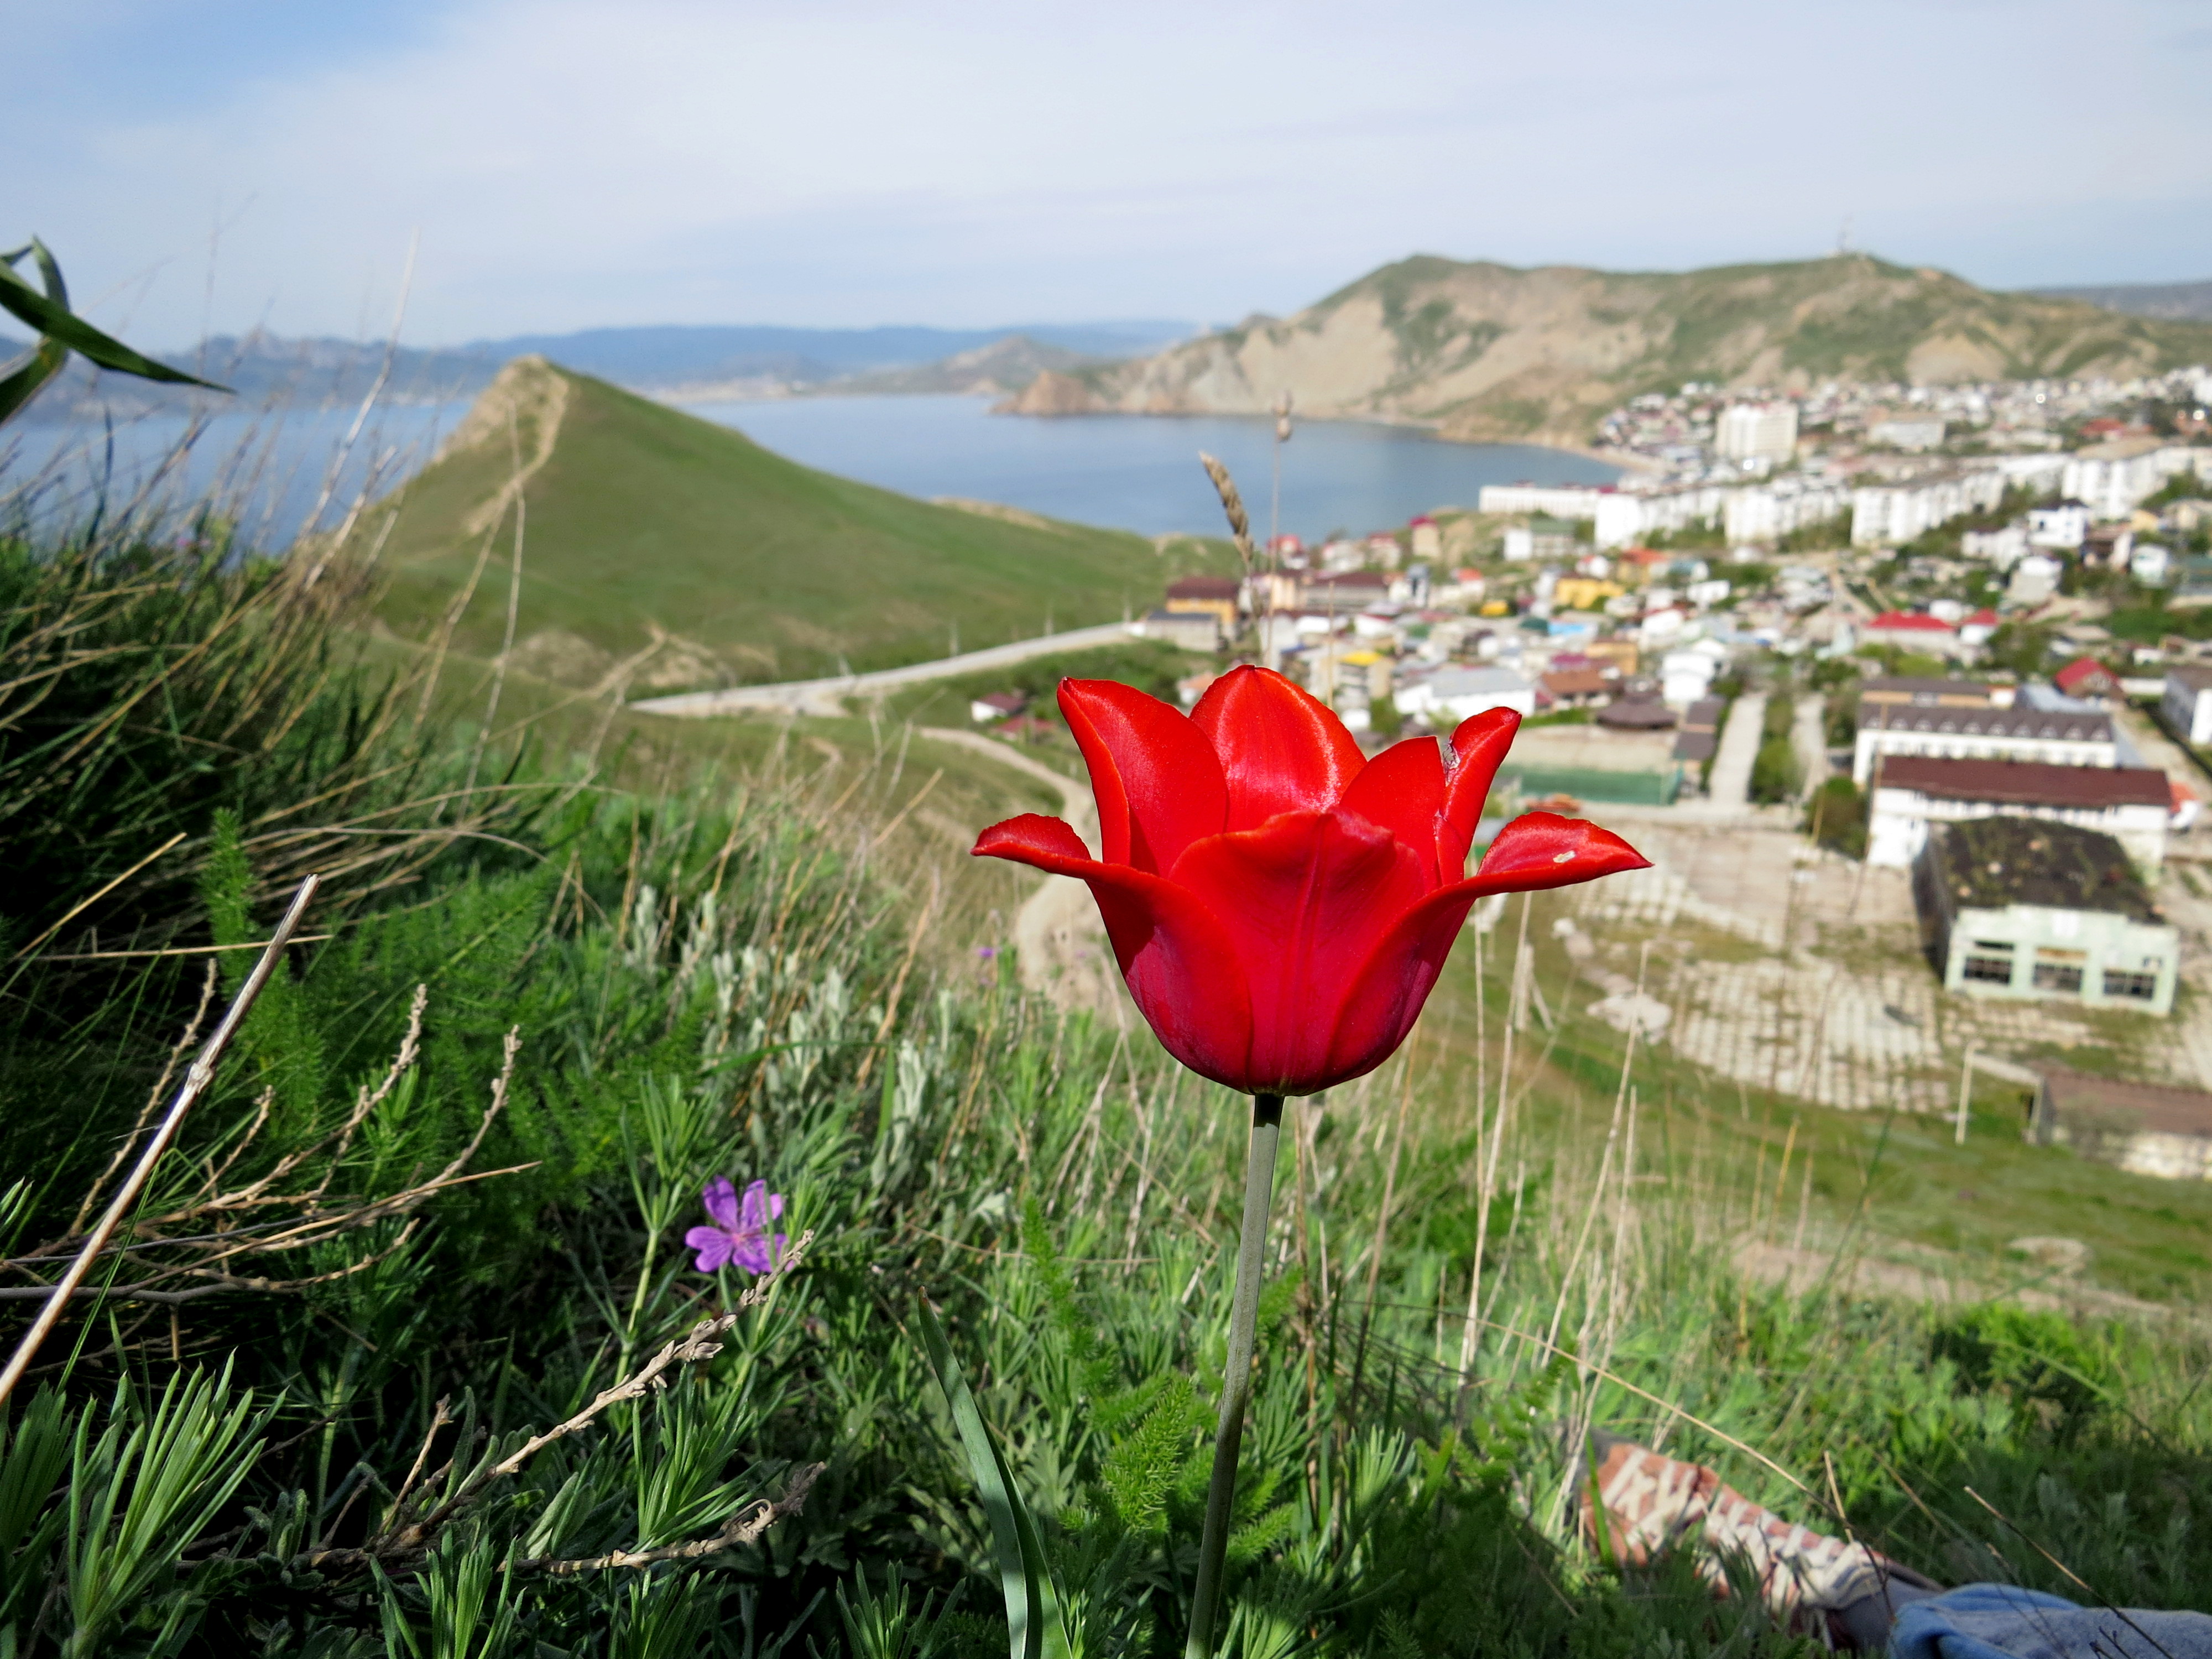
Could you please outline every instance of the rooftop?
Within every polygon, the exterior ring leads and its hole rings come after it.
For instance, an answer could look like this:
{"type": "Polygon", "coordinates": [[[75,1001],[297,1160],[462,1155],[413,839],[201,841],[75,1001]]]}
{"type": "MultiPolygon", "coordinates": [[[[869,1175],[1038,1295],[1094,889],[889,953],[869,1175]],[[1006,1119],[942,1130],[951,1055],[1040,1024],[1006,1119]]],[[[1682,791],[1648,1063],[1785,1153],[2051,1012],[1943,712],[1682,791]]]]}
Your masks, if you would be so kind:
{"type": "Polygon", "coordinates": [[[1862,711],[1862,730],[1929,732],[1937,734],[2087,742],[2110,742],[2113,734],[2110,716],[2105,714],[2060,713],[2029,708],[1924,707],[1899,704],[1881,704],[1862,711]]]}
{"type": "Polygon", "coordinates": [[[1620,698],[1597,711],[1595,718],[1600,725],[1635,730],[1647,730],[1674,726],[1676,723],[1675,713],[1662,702],[1651,697],[1620,698]]]}
{"type": "Polygon", "coordinates": [[[1939,874],[1959,906],[1996,910],[2015,904],[2119,915],[2145,925],[2163,922],[2119,844],[2110,836],[2063,823],[2024,818],[1997,817],[1937,826],[1933,842],[1939,874]]]}
{"type": "Polygon", "coordinates": [[[1865,624],[1867,629],[1951,634],[1955,631],[1950,625],[1932,616],[1920,613],[1900,612],[1893,610],[1881,613],[1865,624]]]}
{"type": "Polygon", "coordinates": [[[1602,673],[1590,667],[1565,670],[1555,670],[1542,676],[1539,683],[1547,692],[1554,696],[1576,696],[1597,695],[1608,690],[1612,683],[1602,673]]]}
{"type": "Polygon", "coordinates": [[[2166,672],[2168,679],[2176,681],[2190,690],[2199,691],[2212,688],[2212,665],[2200,664],[2185,664],[2169,666],[2166,672]]]}
{"type": "Polygon", "coordinates": [[[2171,790],[2166,774],[2153,769],[2081,767],[2002,760],[1897,756],[1886,759],[1881,777],[1882,787],[1911,790],[1932,798],[2017,805],[2097,808],[2130,805],[2170,807],[2171,790]]]}
{"type": "Polygon", "coordinates": [[[1232,600],[1238,599],[1242,585],[1236,577],[1195,575],[1182,578],[1170,583],[1165,591],[1170,599],[1200,599],[1232,600]]]}
{"type": "Polygon", "coordinates": [[[1859,694],[1862,702],[1891,703],[1906,702],[1932,706],[1945,702],[1987,706],[1990,701],[1991,685],[1981,681],[1923,677],[1873,677],[1863,682],[1859,694]]]}
{"type": "Polygon", "coordinates": [[[2212,1095],[2192,1090],[2095,1077],[2057,1066],[2039,1066],[2052,1110],[2062,1116],[2077,1115],[2121,1119],[2130,1127],[2183,1135],[2212,1136],[2212,1095]]]}

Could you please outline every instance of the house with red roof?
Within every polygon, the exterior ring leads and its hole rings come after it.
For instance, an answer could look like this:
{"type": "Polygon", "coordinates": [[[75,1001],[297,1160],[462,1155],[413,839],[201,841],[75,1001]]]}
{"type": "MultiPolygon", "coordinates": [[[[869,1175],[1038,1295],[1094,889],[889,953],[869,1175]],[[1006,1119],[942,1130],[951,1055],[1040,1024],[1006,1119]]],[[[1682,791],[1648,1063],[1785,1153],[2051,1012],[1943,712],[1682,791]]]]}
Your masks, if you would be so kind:
{"type": "Polygon", "coordinates": [[[1984,607],[1965,617],[1959,624],[1960,642],[1964,646],[1977,647],[1987,642],[2001,624],[2001,619],[1994,610],[1984,607]]]}
{"type": "Polygon", "coordinates": [[[2068,697],[2100,705],[2121,693],[2120,679],[2104,665],[2091,658],[2081,656],[2053,674],[2053,684],[2068,697]]]}
{"type": "Polygon", "coordinates": [[[1893,611],[1882,612],[1861,626],[1858,631],[1862,643],[1893,646],[1924,654],[1947,656],[1972,653],[1961,641],[1958,629],[1929,614],[1893,611]]]}

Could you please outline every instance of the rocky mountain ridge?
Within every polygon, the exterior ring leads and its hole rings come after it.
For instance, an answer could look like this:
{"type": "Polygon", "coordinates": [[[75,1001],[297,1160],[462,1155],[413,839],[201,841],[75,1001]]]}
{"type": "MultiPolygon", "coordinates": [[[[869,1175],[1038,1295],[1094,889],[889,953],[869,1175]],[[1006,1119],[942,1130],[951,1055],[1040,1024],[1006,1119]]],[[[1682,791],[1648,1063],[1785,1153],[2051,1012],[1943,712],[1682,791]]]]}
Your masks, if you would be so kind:
{"type": "Polygon", "coordinates": [[[2132,374],[2212,361],[2212,324],[2123,315],[2080,301],[1983,290],[1951,274],[1852,254],[1791,264],[1727,266],[1684,273],[1609,272],[1565,265],[1530,269],[1420,255],[1380,268],[1282,321],[1260,319],[1125,363],[1044,373],[1002,408],[1014,413],[1264,413],[1286,389],[1308,416],[1418,421],[1455,439],[1589,444],[1596,418],[1629,397],[1698,380],[1789,388],[1833,379],[1929,382],[2132,374]]]}

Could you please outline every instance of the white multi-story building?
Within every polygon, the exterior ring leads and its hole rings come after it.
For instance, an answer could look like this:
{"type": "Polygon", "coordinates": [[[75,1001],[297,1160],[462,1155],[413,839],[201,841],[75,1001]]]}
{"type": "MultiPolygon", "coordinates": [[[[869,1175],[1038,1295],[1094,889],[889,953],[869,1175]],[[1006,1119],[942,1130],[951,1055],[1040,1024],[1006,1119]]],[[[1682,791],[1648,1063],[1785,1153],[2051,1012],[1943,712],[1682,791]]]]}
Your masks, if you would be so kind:
{"type": "Polygon", "coordinates": [[[2160,708],[2169,729],[2191,744],[2200,745],[2212,741],[2212,665],[2189,664],[2169,667],[2160,708]]]}
{"type": "Polygon", "coordinates": [[[1873,774],[1878,757],[1925,756],[1951,758],[2025,761],[2052,765],[2112,767],[2118,764],[2118,750],[2111,716],[2102,713],[2055,712],[2027,707],[1932,707],[1897,703],[1863,704],[1854,755],[1853,780],[1863,787],[1873,774]]]}
{"type": "Polygon", "coordinates": [[[1802,528],[1843,517],[1850,509],[1851,492],[1841,484],[1791,477],[1771,484],[1751,486],[1725,491],[1723,512],[1724,534],[1731,544],[1772,540],[1802,528]]]}
{"type": "Polygon", "coordinates": [[[1722,413],[1716,428],[1715,449],[1722,458],[1741,461],[1785,461],[1795,454],[1798,433],[1798,408],[1793,402],[1733,404],[1722,413]]]}
{"type": "Polygon", "coordinates": [[[1900,756],[1887,760],[1871,805],[1867,862],[1876,866],[1910,867],[1925,844],[1932,823],[1989,817],[2021,817],[2071,823],[2114,836],[2139,866],[2154,868],[2163,860],[2172,808],[2171,784],[2163,771],[2141,768],[2051,765],[1996,760],[1962,760],[1900,756]]]}
{"type": "Polygon", "coordinates": [[[1478,509],[1482,514],[1532,514],[1565,519],[1585,520],[1596,517],[1601,501],[1616,492],[1595,486],[1541,486],[1521,483],[1508,485],[1484,485],[1479,493],[1478,509]]]}
{"type": "Polygon", "coordinates": [[[2069,550],[2077,550],[2086,540],[2089,526],[2089,508],[2077,501],[2067,501],[2054,507],[2032,509],[2027,515],[2027,538],[2032,546],[2069,550]]]}
{"type": "Polygon", "coordinates": [[[1871,441],[1908,451],[1923,451],[1940,447],[1944,439],[1947,422],[1941,415],[1915,412],[1888,416],[1872,424],[1868,432],[1871,441]]]}
{"type": "Polygon", "coordinates": [[[1854,545],[1895,545],[1911,541],[1929,530],[1971,512],[1989,512],[2002,501],[2006,487],[2005,475],[1996,469],[1981,469],[1962,473],[1950,473],[1893,484],[1867,486],[1853,490],[1851,540],[1854,545]]]}
{"type": "Polygon", "coordinates": [[[1984,532],[1969,532],[1963,534],[1961,550],[1965,556],[1985,559],[2001,570],[2008,570],[2028,552],[2031,544],[2027,525],[2015,523],[1996,531],[1984,532]]]}
{"type": "Polygon", "coordinates": [[[2086,504],[2094,517],[2103,521],[2129,518],[2137,503],[2158,491],[2176,474],[2192,471],[2198,478],[2212,478],[2212,448],[2166,446],[2129,453],[2081,454],[2065,462],[2060,489],[2065,495],[2086,504]]]}

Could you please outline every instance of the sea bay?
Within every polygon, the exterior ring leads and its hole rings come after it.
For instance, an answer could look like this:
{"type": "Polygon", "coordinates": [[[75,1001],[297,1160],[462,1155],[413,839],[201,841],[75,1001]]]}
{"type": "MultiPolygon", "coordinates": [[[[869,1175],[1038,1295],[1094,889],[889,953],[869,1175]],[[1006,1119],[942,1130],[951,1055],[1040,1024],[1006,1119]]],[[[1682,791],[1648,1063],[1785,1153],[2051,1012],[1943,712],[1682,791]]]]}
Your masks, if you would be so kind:
{"type": "MultiPolygon", "coordinates": [[[[954,497],[1000,502],[1046,516],[1145,533],[1222,532],[1222,514],[1197,457],[1204,450],[1227,463],[1240,484],[1257,535],[1274,526],[1309,538],[1385,528],[1438,507],[1473,507],[1486,483],[1609,483],[1620,470],[1580,454],[1534,446],[1454,444],[1407,425],[1302,420],[1281,450],[1279,514],[1269,420],[1221,416],[1024,417],[992,415],[987,398],[952,396],[818,397],[691,404],[686,407],[801,464],[924,498],[954,497]]],[[[369,412],[326,405],[238,410],[212,402],[198,418],[170,414],[20,428],[0,456],[0,517],[80,522],[101,502],[107,514],[134,503],[180,520],[210,501],[254,547],[280,549],[309,525],[326,528],[341,520],[363,489],[388,491],[424,465],[468,408],[455,403],[383,405],[369,412]]]]}

